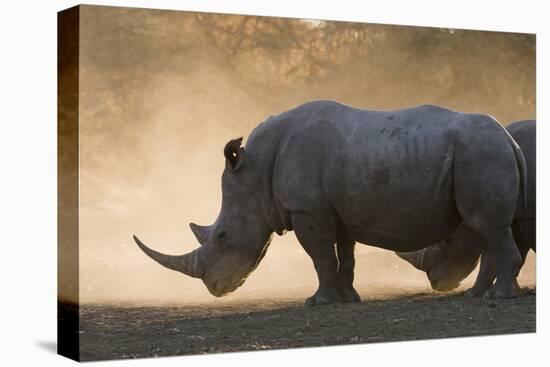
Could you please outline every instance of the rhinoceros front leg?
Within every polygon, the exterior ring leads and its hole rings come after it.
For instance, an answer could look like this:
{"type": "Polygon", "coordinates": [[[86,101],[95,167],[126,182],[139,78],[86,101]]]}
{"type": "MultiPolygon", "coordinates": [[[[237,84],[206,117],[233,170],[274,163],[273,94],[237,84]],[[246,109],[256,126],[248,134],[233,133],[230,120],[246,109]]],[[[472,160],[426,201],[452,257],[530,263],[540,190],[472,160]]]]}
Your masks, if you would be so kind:
{"type": "Polygon", "coordinates": [[[360,302],[361,298],[353,286],[355,261],[354,254],[355,242],[351,240],[343,238],[339,238],[337,242],[338,268],[338,278],[337,289],[343,301],[348,303],[355,302],[360,302]]]}
{"type": "Polygon", "coordinates": [[[332,232],[330,224],[325,221],[316,220],[306,213],[292,214],[292,222],[293,228],[298,239],[304,249],[311,258],[314,266],[317,273],[319,284],[318,288],[314,295],[308,298],[305,302],[306,306],[312,306],[343,302],[338,289],[338,262],[335,249],[336,237],[336,231],[332,232]]]}

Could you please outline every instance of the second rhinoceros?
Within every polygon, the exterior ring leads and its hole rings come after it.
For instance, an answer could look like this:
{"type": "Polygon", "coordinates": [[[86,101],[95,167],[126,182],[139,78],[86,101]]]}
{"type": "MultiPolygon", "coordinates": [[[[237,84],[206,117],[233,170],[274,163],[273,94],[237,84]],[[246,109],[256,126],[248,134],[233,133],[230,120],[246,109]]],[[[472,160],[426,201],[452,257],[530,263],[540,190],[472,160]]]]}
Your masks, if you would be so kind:
{"type": "Polygon", "coordinates": [[[300,243],[311,258],[318,277],[318,289],[305,303],[311,305],[360,301],[354,286],[354,243],[359,242],[394,251],[414,251],[446,239],[463,220],[484,237],[488,244],[488,255],[497,266],[496,297],[513,297],[515,275],[521,263],[521,257],[512,234],[511,225],[521,185],[525,185],[525,163],[520,149],[502,126],[489,115],[457,112],[431,105],[398,110],[378,111],[357,109],[331,101],[313,101],[269,118],[254,129],[243,148],[240,139],[230,141],[224,148],[226,166],[222,175],[222,206],[216,221],[210,226],[190,225],[201,246],[188,254],[177,256],[165,255],[151,249],[134,237],[140,248],[150,257],[165,267],[201,279],[213,296],[221,296],[237,289],[257,266],[265,254],[273,232],[294,231],[300,243]]]}
{"type": "MultiPolygon", "coordinates": [[[[440,291],[449,291],[459,286],[460,282],[473,271],[481,255],[480,271],[473,287],[467,291],[467,295],[476,297],[484,295],[490,288],[494,280],[495,272],[494,265],[487,261],[485,254],[486,247],[483,237],[464,222],[449,238],[437,244],[421,250],[407,253],[397,253],[397,255],[406,260],[418,269],[426,272],[433,289],[440,291]]],[[[512,123],[506,128],[520,147],[526,161],[527,172],[526,205],[520,201],[516,209],[512,228],[514,237],[519,248],[523,263],[527,254],[530,249],[536,251],[536,128],[536,122],[532,120],[525,120],[512,123]]]]}

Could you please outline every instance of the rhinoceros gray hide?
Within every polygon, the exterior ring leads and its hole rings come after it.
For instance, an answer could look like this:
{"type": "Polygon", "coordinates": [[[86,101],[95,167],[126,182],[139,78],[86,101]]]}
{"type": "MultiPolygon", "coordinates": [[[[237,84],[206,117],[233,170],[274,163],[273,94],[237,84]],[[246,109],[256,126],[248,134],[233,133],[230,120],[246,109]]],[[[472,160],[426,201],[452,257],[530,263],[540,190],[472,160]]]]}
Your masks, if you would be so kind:
{"type": "Polygon", "coordinates": [[[138,245],[154,260],[166,267],[201,279],[213,295],[221,296],[237,289],[255,268],[266,253],[273,232],[281,234],[286,230],[294,230],[299,242],[310,257],[318,277],[318,289],[305,303],[311,305],[360,301],[354,286],[354,246],[356,242],[402,252],[418,250],[447,239],[462,221],[484,238],[488,246],[487,256],[496,267],[495,297],[513,297],[515,292],[513,284],[521,259],[511,228],[518,193],[525,183],[525,163],[520,149],[503,127],[491,117],[485,114],[463,113],[429,105],[397,110],[380,111],[359,109],[329,101],[313,101],[269,118],[254,129],[243,148],[240,138],[230,141],[223,150],[226,164],[222,177],[222,203],[219,215],[211,226],[192,226],[201,246],[189,254],[178,256],[164,255],[153,251],[136,238],[138,245]]]}
{"type": "MultiPolygon", "coordinates": [[[[426,272],[433,289],[440,291],[447,291],[458,287],[461,281],[469,275],[475,267],[481,255],[482,260],[479,273],[474,286],[466,294],[474,297],[483,295],[489,290],[493,283],[495,276],[495,266],[487,260],[487,246],[483,237],[463,222],[456,231],[447,239],[437,244],[422,250],[397,254],[418,269],[426,272]]],[[[527,189],[520,191],[512,225],[513,234],[522,258],[522,265],[530,248],[536,251],[536,122],[532,120],[523,120],[511,124],[506,128],[522,150],[526,162],[527,172],[527,189]],[[526,202],[522,202],[522,196],[526,194],[526,202]]]]}

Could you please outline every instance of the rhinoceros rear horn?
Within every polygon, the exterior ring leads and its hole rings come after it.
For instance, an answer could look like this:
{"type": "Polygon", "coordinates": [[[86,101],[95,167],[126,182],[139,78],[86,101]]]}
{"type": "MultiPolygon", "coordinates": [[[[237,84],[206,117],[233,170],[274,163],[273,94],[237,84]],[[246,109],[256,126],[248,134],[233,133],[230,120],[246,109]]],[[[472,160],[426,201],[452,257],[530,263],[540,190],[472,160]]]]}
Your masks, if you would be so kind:
{"type": "Polygon", "coordinates": [[[210,229],[210,226],[201,226],[194,223],[189,223],[190,229],[191,229],[198,241],[201,245],[205,243],[208,237],[210,229]]]}
{"type": "Polygon", "coordinates": [[[199,249],[196,249],[190,253],[183,255],[178,255],[176,256],[163,254],[151,249],[144,244],[134,235],[133,238],[137,244],[144,253],[164,267],[183,273],[192,277],[201,278],[204,273],[204,267],[200,258],[199,249]]]}

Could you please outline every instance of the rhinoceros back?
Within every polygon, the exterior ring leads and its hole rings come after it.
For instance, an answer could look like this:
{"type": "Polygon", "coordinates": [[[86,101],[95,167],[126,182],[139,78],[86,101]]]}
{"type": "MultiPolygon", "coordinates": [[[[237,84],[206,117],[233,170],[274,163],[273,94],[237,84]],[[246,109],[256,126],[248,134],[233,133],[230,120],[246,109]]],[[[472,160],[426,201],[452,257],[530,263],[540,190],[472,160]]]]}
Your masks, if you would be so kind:
{"type": "Polygon", "coordinates": [[[373,244],[399,244],[407,239],[407,244],[413,243],[416,236],[425,241],[426,233],[430,233],[434,242],[459,224],[460,216],[454,203],[453,184],[453,132],[457,117],[456,112],[433,106],[422,106],[410,109],[391,111],[369,111],[356,109],[332,102],[316,102],[288,112],[284,115],[285,132],[281,144],[282,157],[278,158],[277,177],[284,177],[276,191],[283,201],[283,205],[288,211],[317,210],[311,207],[322,202],[337,212],[340,219],[349,232],[362,242],[373,244]],[[396,226],[402,226],[401,231],[395,231],[396,226]],[[418,211],[424,212],[422,216],[417,215],[418,211]]]}

